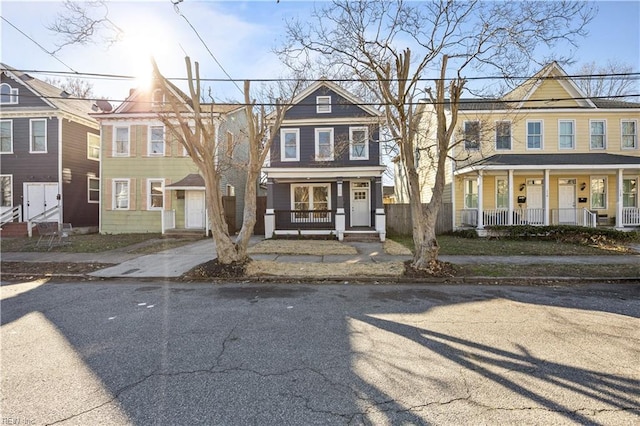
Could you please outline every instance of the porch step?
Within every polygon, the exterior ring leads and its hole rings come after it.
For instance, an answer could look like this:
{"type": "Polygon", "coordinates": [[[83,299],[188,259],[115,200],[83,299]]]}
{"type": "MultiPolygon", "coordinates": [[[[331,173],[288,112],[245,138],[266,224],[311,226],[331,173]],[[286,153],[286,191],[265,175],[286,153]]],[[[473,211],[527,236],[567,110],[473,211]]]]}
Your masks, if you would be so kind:
{"type": "Polygon", "coordinates": [[[205,229],[169,229],[165,231],[164,237],[169,238],[188,238],[199,239],[205,236],[205,229]]]}
{"type": "MultiPolygon", "coordinates": [[[[27,222],[11,222],[3,225],[0,229],[0,236],[9,238],[22,237],[27,237],[28,235],[27,226],[27,222]]],[[[34,234],[37,232],[34,228],[34,234]]]]}
{"type": "Polygon", "coordinates": [[[352,242],[379,242],[380,238],[379,234],[375,231],[345,231],[343,241],[352,242]]]}

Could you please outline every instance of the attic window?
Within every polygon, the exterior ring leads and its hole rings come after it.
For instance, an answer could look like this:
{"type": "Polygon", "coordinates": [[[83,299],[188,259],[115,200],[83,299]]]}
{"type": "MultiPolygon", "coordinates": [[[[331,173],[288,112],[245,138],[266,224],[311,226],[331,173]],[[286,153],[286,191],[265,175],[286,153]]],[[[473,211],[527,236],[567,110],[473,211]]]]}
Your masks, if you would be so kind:
{"type": "Polygon", "coordinates": [[[0,104],[18,104],[18,88],[12,88],[8,83],[4,83],[0,85],[0,104]]]}
{"type": "Polygon", "coordinates": [[[164,93],[161,89],[157,89],[153,91],[152,98],[152,106],[154,107],[158,107],[163,105],[165,101],[164,94],[164,93]]]}
{"type": "Polygon", "coordinates": [[[316,99],[316,103],[317,113],[331,113],[331,97],[329,96],[317,96],[316,99]]]}

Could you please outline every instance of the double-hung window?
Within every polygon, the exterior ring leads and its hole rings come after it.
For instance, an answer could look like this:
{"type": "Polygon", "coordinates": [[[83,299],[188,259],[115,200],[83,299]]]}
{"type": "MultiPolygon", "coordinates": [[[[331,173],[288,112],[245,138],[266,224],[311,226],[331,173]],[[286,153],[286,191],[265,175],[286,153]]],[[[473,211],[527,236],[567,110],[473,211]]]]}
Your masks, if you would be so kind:
{"type": "Polygon", "coordinates": [[[498,178],[496,181],[496,207],[499,209],[506,209],[509,207],[508,198],[508,187],[507,180],[498,178]]]}
{"type": "Polygon", "coordinates": [[[316,99],[316,112],[319,113],[331,113],[332,109],[331,100],[331,96],[317,96],[316,99]]]}
{"type": "Polygon", "coordinates": [[[100,199],[100,182],[99,178],[93,177],[88,177],[88,203],[99,203],[100,199]]]}
{"type": "Polygon", "coordinates": [[[606,122],[603,120],[590,120],[590,149],[595,150],[606,149],[606,141],[605,137],[606,133],[606,122]]]}
{"type": "Polygon", "coordinates": [[[466,179],[464,182],[464,209],[478,209],[478,183],[476,179],[466,179]]]}
{"type": "Polygon", "coordinates": [[[130,207],[130,183],[129,179],[113,179],[113,205],[115,210],[128,210],[130,207]]]}
{"type": "Polygon", "coordinates": [[[591,209],[604,209],[607,207],[606,192],[607,183],[607,179],[603,177],[595,177],[591,179],[591,209]]]}
{"type": "Polygon", "coordinates": [[[30,153],[47,153],[47,119],[31,119],[30,122],[30,153]]]}
{"type": "Polygon", "coordinates": [[[315,128],[315,157],[316,161],[332,161],[334,158],[334,133],[333,128],[315,128]]]}
{"type": "Polygon", "coordinates": [[[638,146],[637,120],[621,120],[621,140],[623,149],[636,149],[638,146]]]}
{"type": "Polygon", "coordinates": [[[147,210],[162,210],[164,205],[164,179],[149,179],[147,182],[147,189],[148,187],[147,196],[147,210]]]}
{"type": "Polygon", "coordinates": [[[542,135],[542,121],[527,121],[527,133],[526,137],[527,141],[527,149],[542,149],[543,136],[542,135]]]}
{"type": "Polygon", "coordinates": [[[13,120],[0,120],[0,153],[4,154],[8,154],[13,153],[13,120]]]}
{"type": "Polygon", "coordinates": [[[559,134],[558,139],[559,149],[575,149],[575,122],[572,120],[559,120],[558,125],[558,130],[559,134]]]}
{"type": "Polygon", "coordinates": [[[349,132],[349,160],[368,160],[369,156],[368,143],[369,138],[368,135],[368,127],[350,127],[349,132]]]}
{"type": "Polygon", "coordinates": [[[328,211],[330,210],[330,201],[331,197],[329,184],[311,184],[307,185],[292,185],[292,222],[331,222],[331,217],[328,211]]]}
{"type": "Polygon", "coordinates": [[[164,126],[150,126],[149,147],[149,154],[159,156],[164,155],[165,145],[164,134],[165,136],[164,126]]]}
{"type": "Polygon", "coordinates": [[[507,121],[496,121],[496,150],[511,150],[511,122],[507,121]]]}
{"type": "Polygon", "coordinates": [[[464,121],[464,148],[467,150],[479,150],[480,146],[480,121],[464,121]]]}
{"type": "Polygon", "coordinates": [[[299,147],[300,133],[299,129],[282,129],[281,132],[280,145],[281,143],[281,161],[299,161],[300,157],[299,147]]]}
{"type": "Polygon", "coordinates": [[[94,160],[100,160],[100,136],[92,133],[87,133],[87,158],[94,160]]]}
{"type": "Polygon", "coordinates": [[[114,147],[113,151],[115,156],[129,156],[130,149],[129,136],[129,127],[115,127],[114,132],[114,147]]]}
{"type": "Polygon", "coordinates": [[[0,86],[0,104],[18,104],[18,88],[12,88],[8,83],[2,83],[0,86]]]}
{"type": "Polygon", "coordinates": [[[4,208],[9,208],[13,206],[12,199],[12,175],[0,175],[0,206],[4,208]]]}
{"type": "Polygon", "coordinates": [[[638,178],[633,178],[631,179],[623,179],[623,207],[638,207],[638,178]]]}

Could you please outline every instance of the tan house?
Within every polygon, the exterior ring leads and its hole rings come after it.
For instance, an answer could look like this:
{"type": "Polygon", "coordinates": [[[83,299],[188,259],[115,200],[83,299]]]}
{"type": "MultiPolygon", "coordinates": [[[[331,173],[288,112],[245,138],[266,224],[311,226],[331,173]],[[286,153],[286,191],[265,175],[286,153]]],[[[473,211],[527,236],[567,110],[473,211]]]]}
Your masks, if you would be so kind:
{"type": "MultiPolygon", "coordinates": [[[[208,232],[209,224],[206,208],[204,181],[197,168],[181,144],[161,122],[159,114],[170,114],[170,107],[161,89],[153,87],[147,90],[137,89],[132,91],[125,101],[112,112],[92,114],[101,123],[101,186],[100,233],[132,233],[189,231],[204,234],[208,232]]],[[[224,104],[203,105],[214,119],[219,149],[229,151],[219,156],[222,162],[226,155],[233,156],[240,163],[247,154],[244,134],[241,130],[246,122],[243,106],[224,104]]],[[[229,166],[222,179],[222,192],[230,197],[236,205],[233,210],[238,217],[227,218],[227,222],[240,222],[243,208],[242,204],[247,173],[229,166]]],[[[176,87],[172,87],[174,97],[184,100],[184,114],[193,114],[190,99],[176,87]]]]}
{"type": "MultiPolygon", "coordinates": [[[[489,100],[466,99],[461,102],[451,157],[446,166],[446,184],[443,202],[452,204],[454,229],[474,227],[481,231],[489,225],[555,225],[562,224],[584,226],[611,225],[618,229],[629,229],[640,226],[640,211],[638,203],[638,183],[640,176],[640,149],[638,139],[638,122],[640,118],[640,104],[613,100],[588,98],[556,63],[552,63],[502,98],[489,100]]],[[[434,171],[430,160],[430,150],[434,149],[433,134],[435,116],[432,105],[425,103],[421,105],[423,137],[418,143],[419,169],[423,185],[421,193],[424,202],[430,201],[434,171]]],[[[396,166],[396,191],[399,202],[407,202],[402,170],[396,166]]]]}

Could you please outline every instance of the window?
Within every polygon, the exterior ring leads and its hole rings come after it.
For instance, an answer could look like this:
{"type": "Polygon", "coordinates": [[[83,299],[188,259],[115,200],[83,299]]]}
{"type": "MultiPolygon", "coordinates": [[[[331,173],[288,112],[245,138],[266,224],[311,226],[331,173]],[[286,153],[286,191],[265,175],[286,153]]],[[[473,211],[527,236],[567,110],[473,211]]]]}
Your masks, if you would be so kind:
{"type": "Polygon", "coordinates": [[[88,177],[88,203],[99,203],[100,199],[100,182],[99,178],[92,177],[88,177]]]}
{"type": "Polygon", "coordinates": [[[332,128],[323,128],[321,129],[315,129],[315,152],[316,154],[315,159],[318,161],[334,160],[334,133],[332,128]]]}
{"type": "Polygon", "coordinates": [[[605,131],[606,125],[604,120],[590,120],[590,149],[606,149],[605,131]]]}
{"type": "Polygon", "coordinates": [[[114,156],[129,156],[129,127],[116,127],[114,130],[114,156]]]}
{"type": "Polygon", "coordinates": [[[332,108],[331,101],[331,97],[329,96],[317,96],[316,99],[316,112],[319,113],[331,113],[332,108]]]}
{"type": "Polygon", "coordinates": [[[292,185],[292,210],[296,211],[292,215],[292,221],[330,222],[330,216],[327,211],[330,210],[330,184],[313,184],[311,185],[292,185]],[[317,213],[308,211],[321,211],[317,213]]]}
{"type": "Polygon", "coordinates": [[[464,181],[464,209],[478,209],[478,185],[476,179],[468,179],[464,181]]]}
{"type": "Polygon", "coordinates": [[[152,107],[156,107],[163,106],[164,102],[165,102],[164,93],[161,89],[156,89],[153,91],[152,98],[152,107]]]}
{"type": "Polygon", "coordinates": [[[464,124],[464,146],[466,150],[479,150],[480,146],[480,121],[465,121],[464,124]]]}
{"type": "Polygon", "coordinates": [[[496,124],[496,150],[511,150],[511,122],[507,121],[497,121],[496,124]]]}
{"type": "Polygon", "coordinates": [[[119,210],[129,210],[129,179],[113,179],[113,203],[114,209],[119,210]]]}
{"type": "Polygon", "coordinates": [[[638,207],[638,179],[633,178],[631,179],[623,179],[623,207],[638,207]]]}
{"type": "Polygon", "coordinates": [[[47,134],[46,129],[47,119],[31,119],[30,122],[30,153],[47,153],[47,134]]]}
{"type": "Polygon", "coordinates": [[[367,127],[351,127],[349,130],[350,134],[349,143],[350,146],[349,151],[349,160],[366,160],[369,158],[368,145],[368,140],[369,140],[367,127]]]}
{"type": "Polygon", "coordinates": [[[606,209],[606,178],[591,178],[591,209],[606,209]]]}
{"type": "Polygon", "coordinates": [[[281,129],[281,161],[299,161],[299,129],[281,129]]]}
{"type": "Polygon", "coordinates": [[[496,208],[501,209],[505,209],[509,207],[508,202],[508,187],[506,179],[496,179],[496,208]]]}
{"type": "Polygon", "coordinates": [[[162,210],[164,203],[164,181],[161,179],[149,179],[147,182],[147,192],[148,196],[147,201],[147,210],[162,210]]]}
{"type": "Polygon", "coordinates": [[[87,133],[87,158],[94,160],[100,160],[100,136],[92,133],[87,133]]]}
{"type": "Polygon", "coordinates": [[[573,149],[575,146],[575,124],[573,120],[559,120],[558,125],[559,137],[558,141],[559,145],[559,149],[573,149]]]}
{"type": "Polygon", "coordinates": [[[164,141],[164,126],[150,126],[149,139],[149,155],[164,155],[165,144],[164,141]]]}
{"type": "Polygon", "coordinates": [[[12,200],[12,175],[0,175],[0,199],[1,207],[13,207],[12,200]]]}
{"type": "Polygon", "coordinates": [[[12,88],[8,83],[4,83],[0,85],[0,104],[18,104],[18,88],[12,88]]]}
{"type": "Polygon", "coordinates": [[[542,149],[542,121],[527,121],[527,149],[542,149]]]}
{"type": "Polygon", "coordinates": [[[2,120],[0,123],[0,153],[4,154],[7,153],[13,153],[13,124],[12,120],[2,120]]]}
{"type": "Polygon", "coordinates": [[[622,149],[636,149],[638,145],[637,144],[637,121],[633,120],[622,120],[621,123],[621,131],[622,149]]]}

